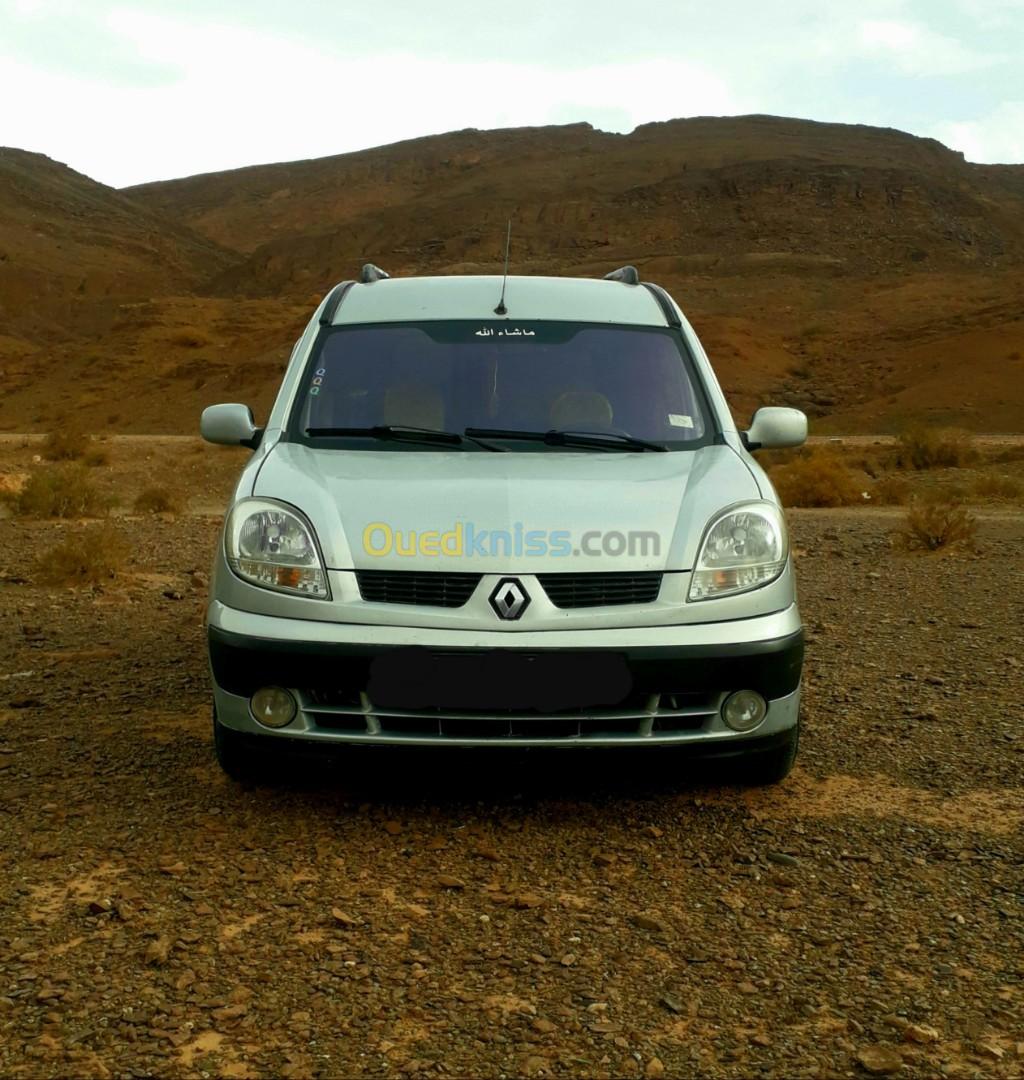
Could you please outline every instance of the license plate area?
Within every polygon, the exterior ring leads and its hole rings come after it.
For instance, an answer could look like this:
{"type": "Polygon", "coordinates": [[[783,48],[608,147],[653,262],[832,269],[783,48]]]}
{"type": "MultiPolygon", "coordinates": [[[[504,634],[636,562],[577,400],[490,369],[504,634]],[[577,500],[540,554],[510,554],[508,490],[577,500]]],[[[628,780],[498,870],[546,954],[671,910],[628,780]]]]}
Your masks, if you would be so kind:
{"type": "Polygon", "coordinates": [[[620,705],[632,690],[632,677],[623,654],[551,650],[532,652],[513,650],[486,650],[441,652],[420,648],[397,649],[374,658],[370,667],[366,693],[374,706],[384,709],[447,709],[545,713],[620,705]]]}

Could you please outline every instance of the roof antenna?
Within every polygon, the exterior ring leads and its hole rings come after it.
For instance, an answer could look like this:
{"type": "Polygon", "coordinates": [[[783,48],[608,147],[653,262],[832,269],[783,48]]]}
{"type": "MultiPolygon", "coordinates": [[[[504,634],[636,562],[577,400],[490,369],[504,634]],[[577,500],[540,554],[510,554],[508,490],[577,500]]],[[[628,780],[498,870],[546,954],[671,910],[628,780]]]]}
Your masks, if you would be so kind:
{"type": "Polygon", "coordinates": [[[508,222],[503,280],[501,294],[497,307],[493,310],[496,315],[503,315],[507,314],[507,309],[505,305],[505,294],[508,272],[510,251],[511,229],[511,217],[508,222]]]}

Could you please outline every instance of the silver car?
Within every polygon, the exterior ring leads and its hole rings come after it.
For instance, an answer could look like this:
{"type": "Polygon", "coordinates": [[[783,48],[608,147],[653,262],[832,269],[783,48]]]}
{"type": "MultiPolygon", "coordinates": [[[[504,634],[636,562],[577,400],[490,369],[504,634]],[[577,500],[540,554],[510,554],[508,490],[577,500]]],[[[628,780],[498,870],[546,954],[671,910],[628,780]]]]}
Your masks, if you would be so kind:
{"type": "Polygon", "coordinates": [[[807,418],[795,409],[762,408],[746,431],[738,431],[701,343],[672,298],[629,266],[602,279],[460,276],[392,279],[372,265],[328,293],[296,345],[265,429],[243,404],[212,405],[201,416],[204,439],[254,450],[235,487],[215,559],[207,619],[216,751],[221,765],[234,778],[270,767],[284,748],[379,747],[681,748],[730,759],[737,780],[766,784],[786,777],[797,752],[803,640],[786,524],[776,493],[750,451],[802,444],[807,418]]]}

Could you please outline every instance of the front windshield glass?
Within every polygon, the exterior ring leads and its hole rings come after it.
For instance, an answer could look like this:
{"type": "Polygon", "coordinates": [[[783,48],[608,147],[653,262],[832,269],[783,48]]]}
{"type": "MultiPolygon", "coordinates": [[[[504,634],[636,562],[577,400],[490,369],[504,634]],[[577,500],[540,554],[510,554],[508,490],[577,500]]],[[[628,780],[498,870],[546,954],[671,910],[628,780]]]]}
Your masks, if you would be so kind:
{"type": "MultiPolygon", "coordinates": [[[[364,325],[334,328],[321,339],[308,364],[292,414],[289,435],[293,440],[346,449],[399,450],[478,449],[468,442],[451,446],[376,441],[356,433],[382,427],[415,427],[461,434],[468,428],[539,432],[562,431],[631,436],[677,450],[694,449],[711,441],[707,411],[680,336],[669,329],[585,324],[496,320],[482,323],[462,321],[364,325]]],[[[516,452],[551,451],[551,445],[488,438],[516,452]]]]}

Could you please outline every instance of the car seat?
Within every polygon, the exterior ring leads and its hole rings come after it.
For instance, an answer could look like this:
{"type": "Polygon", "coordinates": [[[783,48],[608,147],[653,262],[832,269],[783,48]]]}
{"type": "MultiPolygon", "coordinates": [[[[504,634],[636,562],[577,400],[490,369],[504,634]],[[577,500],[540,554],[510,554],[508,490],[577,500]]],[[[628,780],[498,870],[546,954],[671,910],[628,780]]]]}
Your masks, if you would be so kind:
{"type": "Polygon", "coordinates": [[[558,395],[552,403],[549,411],[551,426],[556,429],[576,430],[594,428],[607,428],[613,425],[613,409],[607,397],[599,392],[591,391],[567,391],[558,395]]]}
{"type": "Polygon", "coordinates": [[[444,429],[445,414],[444,403],[440,394],[432,388],[422,384],[405,383],[386,388],[382,404],[380,423],[384,425],[396,425],[438,429],[444,429]]]}

